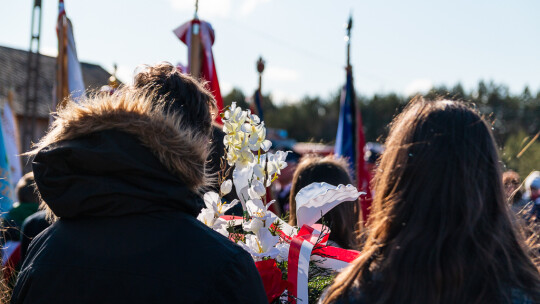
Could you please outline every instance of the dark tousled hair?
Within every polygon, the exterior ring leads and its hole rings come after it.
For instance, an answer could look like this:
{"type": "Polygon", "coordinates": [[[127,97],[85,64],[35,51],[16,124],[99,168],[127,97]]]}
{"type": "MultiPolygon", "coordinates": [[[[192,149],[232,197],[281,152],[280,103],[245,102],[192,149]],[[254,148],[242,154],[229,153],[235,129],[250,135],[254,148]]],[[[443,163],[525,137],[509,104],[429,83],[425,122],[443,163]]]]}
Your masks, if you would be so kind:
{"type": "MultiPolygon", "coordinates": [[[[290,225],[296,225],[296,209],[295,198],[298,192],[303,188],[314,182],[325,182],[334,186],[352,184],[352,181],[348,172],[348,164],[345,159],[332,156],[323,157],[315,155],[306,155],[300,161],[295,171],[293,178],[289,201],[290,210],[289,221],[290,225]]],[[[329,239],[337,243],[340,247],[350,249],[357,249],[358,245],[357,238],[357,229],[359,224],[360,214],[360,210],[358,201],[344,202],[330,210],[323,218],[331,230],[329,239]]]]}
{"type": "Polygon", "coordinates": [[[214,96],[206,89],[205,82],[201,82],[189,75],[183,74],[174,66],[166,61],[152,66],[147,65],[140,68],[134,79],[134,88],[146,89],[154,93],[156,97],[156,101],[166,101],[165,110],[170,111],[175,111],[182,114],[183,123],[193,126],[210,136],[213,111],[216,109],[214,96]]]}
{"type": "Polygon", "coordinates": [[[441,101],[427,101],[419,97],[411,101],[404,111],[394,119],[375,178],[374,198],[366,243],[359,258],[337,277],[328,291],[323,303],[332,303],[339,299],[345,302],[353,298],[360,298],[366,303],[510,303],[514,291],[525,293],[535,303],[540,303],[540,274],[532,259],[532,253],[523,241],[523,237],[512,221],[504,199],[498,155],[490,127],[474,110],[462,102],[441,101]]]}

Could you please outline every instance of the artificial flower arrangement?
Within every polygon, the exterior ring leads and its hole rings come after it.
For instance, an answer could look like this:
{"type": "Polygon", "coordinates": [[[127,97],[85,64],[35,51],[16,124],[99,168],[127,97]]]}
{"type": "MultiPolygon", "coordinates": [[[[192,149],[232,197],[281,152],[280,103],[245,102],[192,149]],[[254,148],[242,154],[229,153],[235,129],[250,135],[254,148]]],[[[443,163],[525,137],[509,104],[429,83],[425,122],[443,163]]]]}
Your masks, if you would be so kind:
{"type": "Polygon", "coordinates": [[[286,160],[288,152],[278,151],[274,153],[269,152],[272,143],[266,139],[266,127],[258,116],[240,108],[234,102],[222,114],[224,141],[226,152],[225,161],[231,166],[227,170],[224,161],[219,175],[220,193],[209,192],[204,195],[205,208],[200,212],[198,219],[214,230],[229,238],[251,254],[262,277],[269,303],[307,303],[318,296],[323,287],[329,284],[336,272],[345,267],[359,255],[356,251],[327,246],[329,231],[327,227],[315,223],[328,211],[342,202],[355,200],[362,194],[352,185],[341,185],[335,186],[324,183],[313,183],[300,190],[296,198],[298,227],[291,227],[268,209],[275,201],[267,201],[267,190],[278,177],[287,165],[286,160]],[[225,216],[226,212],[239,203],[243,206],[244,213],[242,217],[225,216]],[[233,183],[239,198],[227,203],[222,198],[232,191],[233,183]],[[316,297],[310,295],[308,284],[319,286],[316,297]],[[317,282],[307,278],[320,278],[317,282]],[[232,168],[232,179],[228,178],[232,168]]]}

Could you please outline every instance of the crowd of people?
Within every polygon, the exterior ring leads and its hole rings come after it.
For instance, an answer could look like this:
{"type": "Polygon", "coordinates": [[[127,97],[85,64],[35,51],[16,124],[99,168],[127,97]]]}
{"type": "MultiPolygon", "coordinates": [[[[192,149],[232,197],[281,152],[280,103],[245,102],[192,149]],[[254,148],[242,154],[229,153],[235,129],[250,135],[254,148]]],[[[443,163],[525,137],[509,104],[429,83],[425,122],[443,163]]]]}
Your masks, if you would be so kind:
{"type": "MultiPolygon", "coordinates": [[[[9,302],[15,303],[266,303],[267,299],[260,276],[250,255],[240,247],[195,219],[205,204],[201,196],[206,190],[216,188],[216,172],[223,167],[223,133],[212,122],[216,111],[214,98],[201,82],[179,72],[172,64],[163,63],[141,69],[133,83],[112,93],[96,93],[81,101],[69,103],[59,111],[49,132],[28,154],[32,159],[33,172],[24,176],[18,188],[19,203],[3,217],[4,243],[21,240],[20,258],[13,267],[17,273],[4,270],[4,278],[12,283],[9,302]]],[[[522,182],[516,172],[501,173],[501,164],[490,127],[475,110],[463,102],[441,100],[431,101],[418,97],[411,101],[404,111],[395,118],[380,158],[374,161],[373,200],[369,222],[363,222],[358,201],[341,203],[323,218],[330,230],[329,243],[340,248],[360,250],[360,256],[338,275],[320,298],[320,303],[540,303],[540,267],[537,224],[540,220],[540,172],[534,172],[522,182]]],[[[333,156],[306,155],[293,168],[286,205],[289,212],[289,224],[296,225],[295,196],[301,188],[315,182],[324,182],[334,185],[352,183],[347,161],[333,156]]]]}

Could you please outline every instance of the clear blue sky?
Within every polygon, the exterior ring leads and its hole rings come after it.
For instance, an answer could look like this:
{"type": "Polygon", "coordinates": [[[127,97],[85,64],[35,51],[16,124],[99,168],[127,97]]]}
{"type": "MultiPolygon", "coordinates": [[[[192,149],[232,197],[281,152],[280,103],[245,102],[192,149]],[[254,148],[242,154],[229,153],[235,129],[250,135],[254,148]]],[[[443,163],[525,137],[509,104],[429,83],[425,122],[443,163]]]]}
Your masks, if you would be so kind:
{"type": "MultiPolygon", "coordinates": [[[[303,0],[200,0],[199,16],[212,24],[216,32],[216,41],[213,49],[223,95],[235,86],[250,94],[257,86],[256,60],[261,54],[267,62],[263,86],[264,93],[271,93],[279,102],[285,100],[294,101],[306,95],[326,97],[335,92],[345,79],[344,70],[345,60],[344,25],[351,10],[354,20],[351,53],[357,91],[365,95],[392,92],[406,94],[425,89],[432,84],[451,86],[460,81],[467,89],[475,87],[479,80],[491,80],[508,85],[512,93],[520,93],[527,84],[536,93],[540,88],[540,1],[534,0],[499,1],[477,0],[432,1],[426,0],[343,1],[303,0]]],[[[65,0],[67,13],[72,21],[80,60],[100,64],[110,71],[114,62],[119,64],[119,79],[129,83],[133,69],[139,64],[163,61],[187,63],[187,48],[173,35],[172,30],[194,16],[193,0],[115,1],[96,0],[86,1],[65,0]]],[[[29,43],[32,0],[1,0],[0,45],[28,49],[29,43]]],[[[58,1],[43,0],[42,53],[55,54],[57,46],[55,27],[58,1]]]]}

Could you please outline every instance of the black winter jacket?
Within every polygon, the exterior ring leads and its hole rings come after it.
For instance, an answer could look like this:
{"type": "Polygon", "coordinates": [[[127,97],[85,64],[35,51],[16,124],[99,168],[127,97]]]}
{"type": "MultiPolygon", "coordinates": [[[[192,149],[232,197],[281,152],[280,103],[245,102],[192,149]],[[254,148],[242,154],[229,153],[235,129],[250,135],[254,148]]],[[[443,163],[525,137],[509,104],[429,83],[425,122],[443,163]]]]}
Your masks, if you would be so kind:
{"type": "Polygon", "coordinates": [[[192,143],[194,132],[185,140],[173,130],[179,126],[171,123],[170,117],[162,119],[150,109],[133,109],[130,105],[101,101],[98,111],[92,103],[65,111],[80,111],[79,115],[59,113],[56,125],[43,141],[33,162],[36,183],[44,201],[59,219],[32,241],[22,269],[13,292],[12,303],[206,303],[267,303],[260,277],[249,254],[228,239],[210,229],[195,218],[204,204],[195,192],[200,184],[185,181],[189,174],[204,174],[204,164],[202,172],[181,172],[187,168],[194,171],[200,170],[197,162],[206,158],[199,143],[192,143]],[[171,142],[175,137],[185,147],[181,149],[171,142]],[[180,161],[172,157],[184,157],[180,161]]]}

